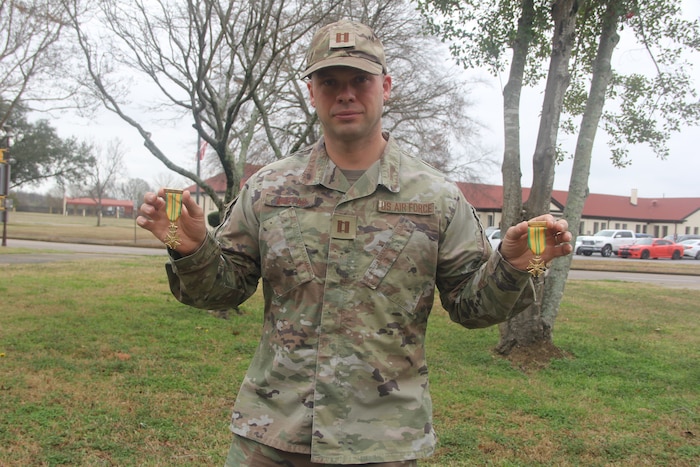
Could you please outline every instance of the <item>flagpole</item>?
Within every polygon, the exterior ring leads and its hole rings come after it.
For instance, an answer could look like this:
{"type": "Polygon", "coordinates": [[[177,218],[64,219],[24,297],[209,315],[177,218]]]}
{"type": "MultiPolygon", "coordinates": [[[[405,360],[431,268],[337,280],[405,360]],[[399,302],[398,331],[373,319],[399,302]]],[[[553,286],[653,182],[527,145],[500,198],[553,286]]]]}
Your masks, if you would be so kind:
{"type": "MultiPolygon", "coordinates": [[[[201,151],[201,136],[198,132],[197,144],[196,157],[196,174],[199,179],[200,177],[200,173],[201,151]]],[[[200,188],[197,182],[196,185],[196,203],[199,205],[200,188]]]]}

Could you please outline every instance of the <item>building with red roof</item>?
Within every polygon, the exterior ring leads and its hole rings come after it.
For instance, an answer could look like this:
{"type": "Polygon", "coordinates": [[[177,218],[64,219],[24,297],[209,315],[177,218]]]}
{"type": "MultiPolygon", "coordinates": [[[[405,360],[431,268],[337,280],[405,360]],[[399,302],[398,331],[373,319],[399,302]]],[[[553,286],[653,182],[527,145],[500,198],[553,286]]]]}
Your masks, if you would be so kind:
{"type": "MultiPolygon", "coordinates": [[[[607,195],[590,193],[585,202],[578,234],[591,235],[602,229],[626,229],[641,233],[648,233],[656,237],[663,237],[667,235],[700,234],[700,198],[639,198],[636,190],[632,190],[630,196],[607,195]]],[[[503,186],[458,182],[457,184],[467,199],[475,208],[484,226],[499,225],[503,202],[503,186]]],[[[568,191],[553,190],[549,212],[556,217],[561,217],[567,202],[568,191]]],[[[530,188],[522,188],[522,200],[529,198],[530,188]]]]}
{"type": "MultiPolygon", "coordinates": [[[[97,201],[91,198],[83,197],[85,198],[64,198],[63,215],[72,215],[93,216],[97,214],[97,201]]],[[[103,215],[112,215],[116,217],[133,217],[134,205],[133,201],[102,198],[101,203],[103,215]]]]}

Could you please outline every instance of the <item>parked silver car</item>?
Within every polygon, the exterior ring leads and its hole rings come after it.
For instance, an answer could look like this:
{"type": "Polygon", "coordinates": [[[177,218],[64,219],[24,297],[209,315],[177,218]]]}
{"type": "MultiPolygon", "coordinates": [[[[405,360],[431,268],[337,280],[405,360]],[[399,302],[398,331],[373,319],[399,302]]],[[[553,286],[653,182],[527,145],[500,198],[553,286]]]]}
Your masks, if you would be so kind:
{"type": "Polygon", "coordinates": [[[501,236],[500,229],[494,226],[492,226],[485,229],[486,235],[493,249],[497,249],[500,244],[501,240],[501,236]]]}
{"type": "Polygon", "coordinates": [[[696,240],[700,240],[700,235],[694,234],[685,234],[681,235],[667,235],[663,238],[665,239],[673,241],[677,243],[681,243],[686,240],[690,240],[692,239],[696,240]]]}
{"type": "Polygon", "coordinates": [[[684,250],[683,257],[688,257],[692,258],[696,260],[700,260],[700,239],[687,239],[689,240],[684,240],[679,243],[684,246],[684,250]]]}

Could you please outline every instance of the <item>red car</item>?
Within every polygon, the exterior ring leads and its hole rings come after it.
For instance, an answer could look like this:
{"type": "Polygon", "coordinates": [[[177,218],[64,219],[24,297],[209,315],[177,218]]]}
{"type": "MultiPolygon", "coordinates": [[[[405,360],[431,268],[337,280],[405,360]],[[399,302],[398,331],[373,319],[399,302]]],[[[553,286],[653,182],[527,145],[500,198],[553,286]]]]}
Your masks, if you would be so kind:
{"type": "Polygon", "coordinates": [[[641,238],[634,244],[621,246],[618,251],[618,256],[625,258],[636,258],[647,259],[651,258],[655,259],[662,258],[681,259],[684,253],[684,246],[665,239],[657,238],[641,238]]]}

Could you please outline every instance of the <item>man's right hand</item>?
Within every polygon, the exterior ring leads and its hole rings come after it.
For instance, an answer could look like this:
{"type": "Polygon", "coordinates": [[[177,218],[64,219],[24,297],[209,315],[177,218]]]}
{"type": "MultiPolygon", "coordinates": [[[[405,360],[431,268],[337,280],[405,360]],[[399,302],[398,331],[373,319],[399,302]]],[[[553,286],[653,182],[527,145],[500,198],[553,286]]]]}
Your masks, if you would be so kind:
{"type": "MultiPolygon", "coordinates": [[[[203,211],[192,198],[189,191],[184,191],[182,197],[182,208],[180,218],[176,221],[177,229],[177,237],[181,243],[173,249],[184,256],[194,253],[203,243],[207,234],[206,224],[203,211]]],[[[168,234],[170,223],[166,211],[165,192],[162,187],[157,193],[149,192],[145,194],[144,201],[139,210],[139,215],[136,220],[137,224],[142,228],[149,231],[158,239],[163,242],[168,234]]]]}

